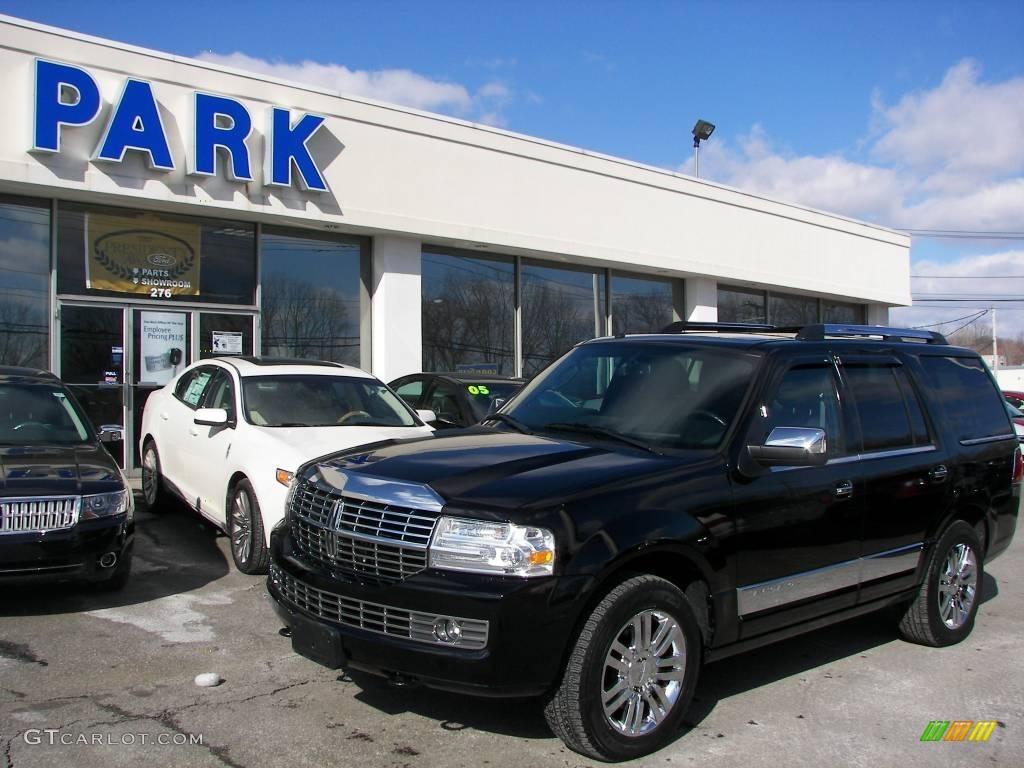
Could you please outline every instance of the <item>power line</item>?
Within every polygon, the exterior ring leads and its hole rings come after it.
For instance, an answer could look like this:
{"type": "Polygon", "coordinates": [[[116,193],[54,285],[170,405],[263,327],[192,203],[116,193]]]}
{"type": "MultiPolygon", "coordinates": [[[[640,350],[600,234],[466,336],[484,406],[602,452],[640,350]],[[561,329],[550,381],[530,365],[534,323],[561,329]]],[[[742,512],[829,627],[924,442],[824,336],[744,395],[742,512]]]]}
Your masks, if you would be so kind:
{"type": "Polygon", "coordinates": [[[1024,279],[1024,274],[1018,275],[917,275],[911,274],[910,278],[941,279],[1024,279]]]}
{"type": "Polygon", "coordinates": [[[989,311],[985,310],[949,320],[927,325],[913,326],[914,329],[924,329],[933,328],[961,321],[970,318],[973,320],[979,318],[989,311]]]}

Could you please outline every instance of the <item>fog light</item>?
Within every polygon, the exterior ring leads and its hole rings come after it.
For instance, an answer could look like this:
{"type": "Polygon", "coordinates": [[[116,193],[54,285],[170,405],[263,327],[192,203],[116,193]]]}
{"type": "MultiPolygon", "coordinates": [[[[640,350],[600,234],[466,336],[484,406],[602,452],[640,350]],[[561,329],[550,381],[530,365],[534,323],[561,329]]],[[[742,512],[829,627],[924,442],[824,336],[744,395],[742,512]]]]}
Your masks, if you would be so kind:
{"type": "Polygon", "coordinates": [[[456,643],[462,638],[462,629],[460,624],[457,620],[449,618],[441,618],[434,622],[434,635],[439,641],[447,643],[456,643]]]}

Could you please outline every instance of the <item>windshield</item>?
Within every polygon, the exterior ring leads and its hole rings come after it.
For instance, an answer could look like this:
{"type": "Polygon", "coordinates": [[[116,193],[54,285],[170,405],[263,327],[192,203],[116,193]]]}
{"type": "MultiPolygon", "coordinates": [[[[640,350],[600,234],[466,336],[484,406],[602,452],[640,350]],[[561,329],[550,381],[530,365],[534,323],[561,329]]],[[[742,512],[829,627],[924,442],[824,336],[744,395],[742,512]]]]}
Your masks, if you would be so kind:
{"type": "Polygon", "coordinates": [[[752,357],[723,350],[651,343],[609,343],[578,346],[527,385],[506,412],[521,426],[533,431],[565,431],[575,438],[588,432],[598,439],[627,438],[621,442],[635,442],[657,449],[712,449],[718,446],[735,420],[757,363],[752,357]]]}
{"type": "Polygon", "coordinates": [[[281,375],[242,378],[243,404],[247,420],[254,425],[273,427],[316,426],[382,426],[403,427],[416,426],[416,421],[399,399],[381,383],[373,379],[318,375],[281,375]]]}
{"type": "Polygon", "coordinates": [[[477,381],[465,381],[464,384],[470,396],[470,402],[475,416],[478,420],[482,419],[494,410],[494,399],[508,400],[522,387],[521,383],[513,382],[477,381]]]}
{"type": "Polygon", "coordinates": [[[0,444],[7,445],[26,446],[46,444],[78,444],[92,441],[86,419],[61,386],[49,383],[21,382],[17,383],[0,382],[0,444]]]}

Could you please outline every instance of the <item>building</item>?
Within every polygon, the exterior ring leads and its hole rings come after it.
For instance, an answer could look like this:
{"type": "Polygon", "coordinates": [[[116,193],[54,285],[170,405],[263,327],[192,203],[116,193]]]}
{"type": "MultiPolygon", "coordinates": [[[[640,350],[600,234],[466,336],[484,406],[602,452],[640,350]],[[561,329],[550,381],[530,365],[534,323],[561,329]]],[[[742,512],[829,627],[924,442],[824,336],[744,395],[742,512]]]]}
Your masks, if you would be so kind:
{"type": "Polygon", "coordinates": [[[885,322],[888,306],[909,304],[909,239],[903,234],[650,167],[467,122],[269,78],[0,16],[0,75],[6,107],[0,125],[0,363],[50,367],[75,389],[97,424],[125,424],[128,468],[136,468],[135,432],[146,396],[183,366],[213,354],[257,354],[324,358],[360,365],[386,380],[421,369],[481,368],[530,376],[579,340],[613,332],[652,331],[675,319],[800,323],[814,321],[885,322]]]}

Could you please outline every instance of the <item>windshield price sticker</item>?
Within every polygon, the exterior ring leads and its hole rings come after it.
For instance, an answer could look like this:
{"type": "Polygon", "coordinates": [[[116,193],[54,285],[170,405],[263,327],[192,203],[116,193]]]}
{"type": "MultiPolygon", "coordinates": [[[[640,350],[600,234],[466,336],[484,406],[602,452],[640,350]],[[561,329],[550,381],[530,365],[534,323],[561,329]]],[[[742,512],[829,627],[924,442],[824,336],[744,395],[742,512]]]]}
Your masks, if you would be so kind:
{"type": "Polygon", "coordinates": [[[489,390],[487,386],[483,385],[469,385],[467,388],[468,392],[473,395],[490,395],[489,390]]]}

